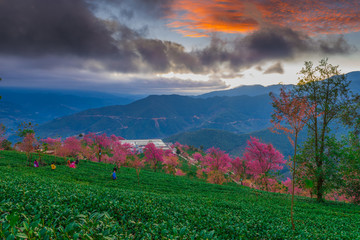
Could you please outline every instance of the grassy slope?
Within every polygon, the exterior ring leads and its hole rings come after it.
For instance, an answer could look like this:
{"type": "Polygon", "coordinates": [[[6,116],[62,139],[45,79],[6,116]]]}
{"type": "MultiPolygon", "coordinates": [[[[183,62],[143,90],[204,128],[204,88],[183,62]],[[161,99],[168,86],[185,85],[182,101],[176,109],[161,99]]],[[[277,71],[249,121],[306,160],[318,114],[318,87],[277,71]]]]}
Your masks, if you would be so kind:
{"type": "Polygon", "coordinates": [[[141,171],[141,184],[138,186],[135,169],[123,168],[118,174],[118,179],[114,181],[110,180],[112,165],[80,161],[78,169],[71,169],[63,165],[58,165],[56,171],[51,171],[49,166],[37,168],[25,167],[25,155],[13,152],[0,152],[0,238],[9,237],[10,233],[16,236],[32,239],[51,237],[76,239],[80,237],[84,239],[123,238],[138,238],[142,237],[158,239],[164,237],[172,239],[176,238],[191,239],[304,239],[359,239],[360,207],[348,204],[329,202],[318,204],[314,200],[305,198],[296,198],[295,207],[295,217],[297,229],[293,235],[289,219],[290,199],[288,195],[261,192],[231,184],[221,186],[209,184],[199,180],[172,176],[145,170],[141,171]]]}

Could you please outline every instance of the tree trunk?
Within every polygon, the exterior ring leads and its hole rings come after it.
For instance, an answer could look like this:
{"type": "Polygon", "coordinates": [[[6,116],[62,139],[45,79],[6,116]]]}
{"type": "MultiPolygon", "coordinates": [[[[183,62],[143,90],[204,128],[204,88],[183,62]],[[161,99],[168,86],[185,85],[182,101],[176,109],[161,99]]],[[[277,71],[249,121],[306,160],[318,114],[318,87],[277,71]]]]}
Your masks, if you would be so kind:
{"type": "Polygon", "coordinates": [[[295,180],[296,168],[296,160],[297,146],[297,142],[298,134],[296,131],[295,135],[294,154],[293,160],[292,177],[292,192],[291,209],[291,219],[292,229],[295,230],[295,227],[293,215],[294,199],[295,180]]]}
{"type": "Polygon", "coordinates": [[[330,90],[329,89],[329,84],[327,84],[326,94],[325,101],[325,108],[323,116],[323,123],[321,131],[321,136],[320,140],[321,142],[319,154],[319,161],[317,166],[320,173],[320,174],[317,178],[317,201],[319,202],[323,202],[323,194],[324,188],[323,190],[324,180],[324,174],[322,170],[323,164],[323,156],[325,149],[325,141],[326,129],[328,124],[328,120],[329,104],[328,105],[329,99],[328,94],[330,90]]]}
{"type": "Polygon", "coordinates": [[[324,201],[323,198],[323,185],[324,179],[323,181],[323,177],[322,175],[318,177],[317,182],[317,200],[318,202],[322,202],[324,201]]]}

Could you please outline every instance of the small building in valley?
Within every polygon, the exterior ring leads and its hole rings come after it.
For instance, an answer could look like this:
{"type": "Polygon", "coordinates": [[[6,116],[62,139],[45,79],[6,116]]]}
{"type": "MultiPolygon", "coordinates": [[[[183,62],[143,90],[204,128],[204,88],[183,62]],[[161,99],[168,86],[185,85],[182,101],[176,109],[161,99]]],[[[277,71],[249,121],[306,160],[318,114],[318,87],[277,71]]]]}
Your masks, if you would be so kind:
{"type": "Polygon", "coordinates": [[[169,150],[173,151],[173,150],[169,145],[165,143],[160,139],[138,139],[136,140],[121,140],[120,139],[121,143],[126,143],[131,145],[135,147],[138,152],[142,152],[144,148],[148,143],[153,143],[157,149],[158,148],[165,150],[169,150]]]}

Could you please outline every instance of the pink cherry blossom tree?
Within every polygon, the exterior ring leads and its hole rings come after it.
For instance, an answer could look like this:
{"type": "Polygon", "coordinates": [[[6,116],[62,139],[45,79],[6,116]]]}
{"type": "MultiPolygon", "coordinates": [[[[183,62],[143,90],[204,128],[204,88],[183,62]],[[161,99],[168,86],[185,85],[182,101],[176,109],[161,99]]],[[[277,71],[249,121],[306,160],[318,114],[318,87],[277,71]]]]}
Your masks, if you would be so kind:
{"type": "MultiPolygon", "coordinates": [[[[97,156],[99,162],[101,162],[101,158],[103,154],[109,154],[111,150],[111,145],[113,141],[112,142],[111,138],[107,137],[105,133],[101,135],[98,135],[94,133],[89,133],[84,136],[83,140],[87,146],[89,146],[97,156]]],[[[113,138],[114,140],[114,135],[113,138]]]]}
{"type": "Polygon", "coordinates": [[[246,160],[247,164],[248,173],[254,176],[258,183],[262,183],[265,185],[265,189],[269,191],[268,180],[272,175],[276,171],[281,170],[286,162],[283,155],[270,144],[261,143],[258,138],[252,137],[247,143],[248,145],[245,150],[243,157],[246,160]]]}
{"type": "Polygon", "coordinates": [[[189,162],[189,163],[193,165],[197,165],[201,162],[203,161],[203,155],[201,153],[197,152],[195,152],[192,156],[192,158],[193,160],[189,162]]]}
{"type": "Polygon", "coordinates": [[[49,137],[45,139],[43,139],[40,141],[44,143],[44,145],[45,143],[48,151],[52,151],[54,155],[58,155],[58,152],[62,145],[61,138],[58,138],[54,139],[49,137]]]}
{"type": "Polygon", "coordinates": [[[122,166],[126,166],[128,163],[128,156],[129,156],[133,154],[133,146],[127,143],[123,144],[119,141],[116,141],[112,143],[112,156],[109,160],[118,166],[119,170],[122,166]]]}
{"type": "Polygon", "coordinates": [[[96,161],[98,160],[97,155],[98,152],[89,146],[87,145],[82,145],[81,154],[82,156],[91,161],[96,161]]]}
{"type": "Polygon", "coordinates": [[[37,146],[37,141],[35,137],[35,133],[26,133],[22,141],[18,146],[20,150],[25,152],[27,157],[27,160],[30,167],[31,164],[31,157],[30,153],[34,151],[36,144],[37,146]]]}
{"type": "Polygon", "coordinates": [[[288,194],[292,194],[293,190],[294,185],[295,186],[294,193],[297,195],[301,195],[303,191],[301,188],[297,187],[294,184],[293,186],[293,181],[289,178],[288,178],[284,181],[282,181],[282,184],[287,187],[287,192],[288,194]]]}
{"type": "Polygon", "coordinates": [[[164,158],[163,156],[163,160],[162,165],[163,163],[163,169],[164,169],[166,173],[170,174],[175,175],[175,174],[177,170],[177,166],[179,165],[178,158],[177,156],[171,153],[169,154],[165,154],[164,158]]]}
{"type": "Polygon", "coordinates": [[[243,185],[243,180],[247,179],[246,178],[246,170],[247,172],[246,162],[244,158],[237,157],[231,161],[231,169],[234,177],[233,177],[235,181],[239,182],[240,180],[240,184],[243,185]]]}
{"type": "Polygon", "coordinates": [[[129,157],[130,162],[130,166],[134,168],[135,168],[138,180],[138,184],[140,184],[140,174],[141,170],[144,166],[145,161],[144,159],[140,159],[135,153],[135,150],[129,157]]]}
{"type": "Polygon", "coordinates": [[[312,104],[308,101],[306,97],[300,97],[292,94],[291,91],[287,92],[282,88],[278,99],[272,92],[270,95],[273,101],[274,112],[272,116],[273,131],[279,130],[287,135],[290,142],[294,148],[294,155],[292,159],[291,169],[292,173],[293,183],[292,190],[291,217],[292,229],[295,230],[295,226],[293,218],[294,194],[295,189],[296,163],[297,146],[298,136],[300,132],[308,121],[313,117],[317,118],[319,116],[314,116],[316,112],[316,104],[312,104]]]}
{"type": "Polygon", "coordinates": [[[117,136],[113,134],[110,136],[110,141],[112,142],[116,142],[122,140],[124,140],[124,138],[120,136],[117,136]]]}
{"type": "Polygon", "coordinates": [[[163,162],[163,150],[158,148],[157,149],[153,142],[152,144],[150,141],[144,148],[145,161],[153,168],[156,173],[157,166],[161,163],[163,162]]]}
{"type": "Polygon", "coordinates": [[[225,174],[229,172],[231,167],[231,159],[229,155],[217,148],[211,147],[213,148],[211,148],[207,150],[207,154],[202,159],[201,165],[203,166],[204,171],[207,175],[207,181],[211,183],[219,184],[223,184],[226,180],[225,178],[225,174]]]}
{"type": "Polygon", "coordinates": [[[76,157],[81,152],[82,148],[80,140],[75,137],[69,137],[65,139],[61,147],[58,152],[59,152],[59,155],[65,158],[68,157],[76,157]]]}

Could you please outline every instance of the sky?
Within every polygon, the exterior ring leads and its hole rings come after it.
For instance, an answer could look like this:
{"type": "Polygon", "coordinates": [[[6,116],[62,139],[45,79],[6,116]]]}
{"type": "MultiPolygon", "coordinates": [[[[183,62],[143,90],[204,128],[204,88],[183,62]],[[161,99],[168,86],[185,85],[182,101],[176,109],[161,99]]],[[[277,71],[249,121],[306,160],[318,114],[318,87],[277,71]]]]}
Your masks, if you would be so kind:
{"type": "Polygon", "coordinates": [[[122,94],[182,94],[189,95],[227,89],[243,85],[290,83],[296,83],[305,61],[313,61],[315,65],[326,56],[331,64],[338,65],[343,73],[360,70],[360,0],[309,0],[305,1],[289,0],[150,0],[0,0],[0,76],[2,80],[0,86],[7,86],[27,88],[72,89],[100,91],[122,94]]]}

